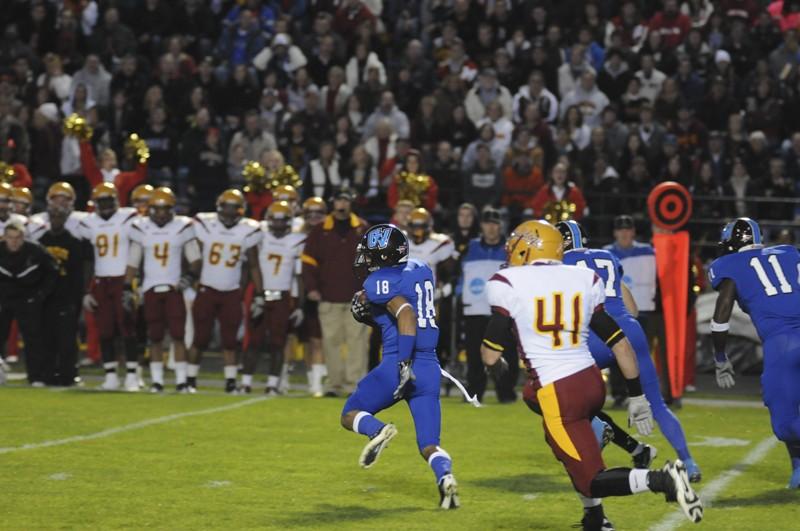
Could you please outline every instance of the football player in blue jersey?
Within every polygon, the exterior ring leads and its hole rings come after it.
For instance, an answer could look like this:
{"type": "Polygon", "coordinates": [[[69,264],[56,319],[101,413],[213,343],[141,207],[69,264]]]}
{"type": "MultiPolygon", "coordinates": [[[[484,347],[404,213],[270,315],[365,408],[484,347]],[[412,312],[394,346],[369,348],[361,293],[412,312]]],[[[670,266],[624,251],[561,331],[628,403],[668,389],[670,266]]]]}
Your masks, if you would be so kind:
{"type": "Polygon", "coordinates": [[[440,496],[440,508],[453,510],[459,506],[456,481],[452,473],[452,465],[450,455],[440,447],[441,415],[439,396],[441,373],[436,351],[439,334],[434,307],[434,281],[432,271],[424,262],[408,259],[408,241],[404,233],[394,225],[380,224],[372,227],[365,233],[357,250],[354,267],[359,278],[366,276],[362,290],[355,294],[351,308],[355,319],[380,328],[382,335],[383,361],[359,382],[356,391],[346,400],[340,421],[345,428],[366,436],[370,439],[361,454],[359,464],[366,469],[375,464],[381,453],[398,432],[395,426],[378,420],[374,415],[401,400],[406,400],[415,424],[418,449],[435,474],[440,496]]]}
{"type": "Polygon", "coordinates": [[[773,431],[777,438],[786,444],[793,465],[789,488],[800,488],[800,283],[797,278],[800,267],[800,255],[795,247],[788,245],[764,247],[760,228],[756,222],[748,218],[739,218],[725,225],[722,231],[720,245],[724,254],[712,263],[709,270],[709,276],[712,287],[719,292],[711,325],[712,338],[715,351],[716,379],[719,387],[728,388],[734,385],[734,370],[726,354],[726,342],[734,300],[749,315],[763,344],[764,360],[761,380],[764,403],[769,410],[773,431]]]}
{"type": "MultiPolygon", "coordinates": [[[[606,298],[605,309],[620,326],[634,348],[640,370],[640,378],[645,395],[651,406],[654,417],[664,435],[673,447],[686,468],[691,482],[701,481],[700,469],[690,454],[681,424],[665,403],[660,390],[658,376],[650,355],[648,340],[640,324],[630,312],[635,312],[635,303],[628,289],[621,281],[623,274],[622,267],[616,257],[607,250],[586,248],[588,238],[578,221],[561,221],[556,224],[564,241],[564,264],[584,266],[595,271],[604,281],[606,298]]],[[[599,417],[614,429],[614,442],[630,453],[637,468],[647,468],[656,454],[655,448],[639,443],[632,438],[609,417],[602,412],[599,417]]],[[[613,353],[597,335],[590,331],[589,349],[598,366],[603,369],[616,362],[613,353]]]]}

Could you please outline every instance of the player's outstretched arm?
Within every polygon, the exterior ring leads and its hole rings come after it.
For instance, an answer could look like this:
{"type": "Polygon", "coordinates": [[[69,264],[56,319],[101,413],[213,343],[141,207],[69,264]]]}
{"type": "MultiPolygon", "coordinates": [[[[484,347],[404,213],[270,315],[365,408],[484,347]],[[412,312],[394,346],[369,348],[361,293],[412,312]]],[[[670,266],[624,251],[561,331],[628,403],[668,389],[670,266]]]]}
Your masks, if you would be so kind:
{"type": "Polygon", "coordinates": [[[726,345],[730,319],[736,297],[736,285],[731,279],[725,279],[720,283],[718,290],[719,294],[716,302],[714,314],[710,326],[715,355],[716,377],[718,386],[724,389],[733,387],[735,384],[733,367],[726,353],[726,345]]]}
{"type": "Polygon", "coordinates": [[[394,316],[397,322],[398,332],[398,364],[400,381],[393,395],[396,400],[403,396],[405,386],[410,381],[416,379],[412,370],[412,357],[416,340],[416,316],[410,303],[403,297],[398,295],[391,299],[386,305],[387,310],[394,316]]]}
{"type": "Polygon", "coordinates": [[[618,365],[625,379],[629,395],[629,426],[635,426],[640,435],[649,435],[653,429],[653,418],[651,408],[643,392],[639,377],[639,369],[634,350],[624,333],[615,320],[602,309],[594,313],[590,322],[590,328],[612,349],[618,365]]]}

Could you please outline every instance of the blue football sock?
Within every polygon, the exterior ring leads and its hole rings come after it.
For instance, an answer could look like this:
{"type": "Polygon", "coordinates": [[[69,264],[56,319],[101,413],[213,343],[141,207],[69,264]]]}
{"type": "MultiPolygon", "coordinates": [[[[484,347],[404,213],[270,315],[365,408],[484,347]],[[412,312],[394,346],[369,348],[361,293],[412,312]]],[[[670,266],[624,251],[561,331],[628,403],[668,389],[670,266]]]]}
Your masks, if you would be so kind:
{"type": "Polygon", "coordinates": [[[361,411],[356,416],[353,423],[353,431],[367,436],[371,438],[378,434],[385,424],[367,412],[361,411]]]}
{"type": "Polygon", "coordinates": [[[452,467],[452,462],[449,453],[437,446],[437,450],[428,458],[428,462],[432,469],[436,477],[437,483],[446,475],[451,473],[452,467]]]}
{"type": "Polygon", "coordinates": [[[675,450],[680,460],[685,461],[691,458],[686,441],[685,434],[679,421],[673,413],[666,405],[660,395],[660,390],[659,394],[651,400],[651,396],[648,396],[654,418],[664,436],[675,450]]]}

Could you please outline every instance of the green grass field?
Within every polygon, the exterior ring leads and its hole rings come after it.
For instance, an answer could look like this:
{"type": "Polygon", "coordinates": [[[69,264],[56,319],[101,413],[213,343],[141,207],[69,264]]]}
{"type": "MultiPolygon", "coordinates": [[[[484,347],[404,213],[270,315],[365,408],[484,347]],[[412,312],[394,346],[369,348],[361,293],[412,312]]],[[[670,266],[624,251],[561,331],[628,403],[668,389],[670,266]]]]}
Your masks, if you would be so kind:
{"type": "MultiPolygon", "coordinates": [[[[401,432],[373,469],[361,470],[356,463],[365,439],[339,428],[338,419],[343,400],[293,396],[271,400],[209,393],[192,396],[108,393],[94,391],[33,389],[11,384],[0,391],[0,529],[335,529],[565,529],[580,519],[580,505],[565,474],[544,442],[540,420],[520,403],[476,409],[455,399],[444,399],[443,445],[454,458],[454,470],[460,485],[462,509],[448,512],[436,510],[438,496],[430,469],[416,452],[413,427],[407,408],[401,404],[380,416],[396,423],[401,432]]],[[[679,413],[690,443],[705,443],[692,449],[705,477],[699,488],[713,488],[715,497],[698,529],[800,529],[800,493],[787,490],[788,458],[782,445],[767,443],[771,435],[767,413],[763,408],[686,405],[679,413]],[[760,444],[769,450],[751,466],[739,463],[760,444]]],[[[668,529],[693,526],[682,518],[669,520],[677,510],[654,493],[606,500],[606,512],[619,529],[668,529]]],[[[611,447],[605,453],[607,465],[628,465],[627,455],[611,447]]],[[[673,456],[664,439],[658,435],[648,438],[660,451],[657,463],[673,456]]]]}

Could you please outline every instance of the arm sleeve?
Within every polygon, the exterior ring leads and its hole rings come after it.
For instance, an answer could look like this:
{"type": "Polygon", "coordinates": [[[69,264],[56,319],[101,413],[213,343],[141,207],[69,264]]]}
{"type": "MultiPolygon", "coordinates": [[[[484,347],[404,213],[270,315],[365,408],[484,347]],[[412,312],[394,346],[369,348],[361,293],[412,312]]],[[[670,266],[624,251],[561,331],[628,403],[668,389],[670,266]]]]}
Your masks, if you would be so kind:
{"type": "Polygon", "coordinates": [[[730,277],[723,257],[714,261],[709,268],[708,273],[709,281],[713,289],[718,290],[723,280],[730,277]]]}
{"type": "Polygon", "coordinates": [[[130,194],[135,187],[145,181],[147,174],[147,168],[146,164],[138,163],[135,170],[130,172],[121,172],[116,179],[120,206],[127,206],[129,201],[130,194]]]}
{"type": "Polygon", "coordinates": [[[403,295],[401,287],[400,277],[378,271],[368,276],[369,277],[363,282],[363,287],[368,301],[375,304],[384,305],[397,296],[403,295]]]}
{"type": "Polygon", "coordinates": [[[592,312],[597,312],[603,309],[603,305],[605,301],[605,287],[602,279],[595,272],[594,274],[590,291],[590,308],[592,312]]]}
{"type": "Polygon", "coordinates": [[[142,246],[136,241],[132,240],[129,248],[128,255],[128,259],[127,266],[139,269],[142,260],[143,252],[142,246]]]}
{"type": "Polygon", "coordinates": [[[604,310],[594,312],[589,325],[591,330],[607,345],[611,347],[626,337],[624,333],[615,320],[604,310]]]}
{"type": "Polygon", "coordinates": [[[487,299],[493,314],[496,313],[507,316],[511,316],[514,289],[508,278],[501,273],[495,273],[489,280],[487,286],[487,299]]]}
{"type": "Polygon", "coordinates": [[[511,330],[513,321],[509,316],[493,310],[489,322],[485,331],[482,343],[487,347],[493,350],[500,352],[504,351],[505,346],[512,343],[512,332],[511,330]]]}
{"type": "Polygon", "coordinates": [[[85,141],[79,142],[80,152],[80,160],[82,169],[87,180],[89,182],[90,188],[93,188],[103,181],[102,175],[98,167],[93,149],[90,143],[85,141]]]}
{"type": "Polygon", "coordinates": [[[263,234],[260,227],[254,227],[253,231],[245,237],[244,241],[244,245],[245,249],[249,249],[253,247],[258,245],[262,240],[263,234]]]}
{"type": "Polygon", "coordinates": [[[201,260],[202,256],[197,238],[192,238],[184,244],[184,255],[186,259],[190,264],[201,260]]]}

